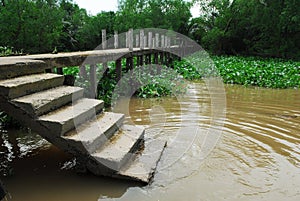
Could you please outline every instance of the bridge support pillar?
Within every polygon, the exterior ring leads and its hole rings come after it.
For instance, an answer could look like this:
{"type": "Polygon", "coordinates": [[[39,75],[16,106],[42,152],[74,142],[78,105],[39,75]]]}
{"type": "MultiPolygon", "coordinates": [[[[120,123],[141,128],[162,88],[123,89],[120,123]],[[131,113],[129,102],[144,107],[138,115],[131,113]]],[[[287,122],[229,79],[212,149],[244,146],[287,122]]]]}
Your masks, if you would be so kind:
{"type": "Polygon", "coordinates": [[[161,52],[158,54],[160,55],[160,59],[159,64],[164,65],[164,54],[165,53],[161,52]]]}
{"type": "Polygon", "coordinates": [[[123,60],[119,59],[117,60],[116,61],[116,81],[119,82],[122,76],[122,61],[123,60]]]}
{"type": "Polygon", "coordinates": [[[96,74],[97,66],[95,65],[91,65],[90,68],[90,83],[91,81],[90,90],[90,97],[93,98],[97,98],[97,78],[96,74]]]}
{"type": "Polygon", "coordinates": [[[141,56],[137,56],[139,57],[139,61],[138,65],[141,66],[145,65],[144,64],[144,56],[142,54],[141,56]]]}
{"type": "Polygon", "coordinates": [[[154,53],[154,64],[159,64],[158,57],[159,57],[158,53],[154,53]]]}

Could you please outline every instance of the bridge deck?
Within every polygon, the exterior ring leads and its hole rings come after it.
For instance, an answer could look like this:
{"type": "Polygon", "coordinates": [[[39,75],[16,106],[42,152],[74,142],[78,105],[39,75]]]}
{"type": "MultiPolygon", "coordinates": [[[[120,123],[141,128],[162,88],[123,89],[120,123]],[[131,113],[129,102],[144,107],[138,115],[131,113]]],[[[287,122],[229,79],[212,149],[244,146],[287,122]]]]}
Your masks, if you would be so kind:
{"type": "Polygon", "coordinates": [[[34,55],[16,56],[0,57],[0,68],[10,66],[31,64],[37,64],[43,62],[47,63],[47,67],[64,67],[70,65],[75,65],[73,66],[79,65],[85,61],[85,59],[93,59],[89,61],[93,61],[99,63],[113,61],[123,56],[127,55],[131,56],[138,55],[144,55],[150,53],[156,52],[158,50],[145,48],[143,51],[139,48],[134,48],[132,52],[127,48],[123,48],[121,49],[95,50],[91,51],[71,52],[66,53],[50,54],[38,54],[34,55]]]}

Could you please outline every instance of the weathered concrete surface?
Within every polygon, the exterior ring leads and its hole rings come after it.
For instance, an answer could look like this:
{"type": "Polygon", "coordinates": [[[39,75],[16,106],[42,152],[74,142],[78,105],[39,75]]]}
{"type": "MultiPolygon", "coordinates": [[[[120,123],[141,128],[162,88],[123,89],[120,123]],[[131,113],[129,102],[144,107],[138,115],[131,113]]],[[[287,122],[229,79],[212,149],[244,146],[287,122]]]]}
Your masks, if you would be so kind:
{"type": "Polygon", "coordinates": [[[101,50],[73,53],[51,54],[35,55],[15,57],[0,58],[0,70],[8,70],[0,76],[0,107],[6,112],[33,129],[50,142],[63,150],[74,154],[85,162],[84,165],[96,175],[102,175],[119,177],[141,181],[146,183],[150,181],[155,171],[156,165],[159,160],[165,144],[159,143],[153,145],[153,149],[147,148],[148,144],[143,149],[144,139],[144,129],[133,126],[123,125],[124,115],[111,113],[105,113],[99,114],[103,109],[103,101],[83,98],[82,89],[74,87],[70,88],[62,86],[64,79],[62,75],[48,74],[40,74],[26,75],[29,73],[38,73],[42,72],[46,69],[57,67],[74,66],[85,64],[93,64],[116,60],[121,57],[132,57],[133,55],[149,53],[156,50],[146,50],[134,49],[132,52],[127,49],[120,49],[116,50],[101,50]],[[153,152],[154,149],[159,151],[150,158],[147,153],[153,152]],[[143,174],[138,174],[143,170],[143,174]],[[72,101],[78,99],[75,103],[72,101]]]}
{"type": "Polygon", "coordinates": [[[22,59],[20,55],[20,59],[9,57],[0,57],[0,69],[1,73],[0,76],[0,80],[2,79],[6,79],[15,77],[20,76],[34,74],[39,73],[43,73],[46,68],[47,64],[45,62],[37,60],[23,59],[22,59]]]}
{"type": "Polygon", "coordinates": [[[10,99],[12,99],[44,90],[60,86],[62,85],[64,80],[64,76],[55,74],[48,74],[42,73],[44,74],[38,74],[28,75],[20,77],[9,79],[4,80],[0,80],[0,95],[4,96],[10,99]]]}
{"type": "Polygon", "coordinates": [[[129,165],[125,166],[120,170],[116,176],[117,177],[126,179],[127,178],[134,179],[138,181],[140,181],[144,183],[149,183],[154,175],[157,166],[162,154],[164,150],[167,145],[167,141],[155,140],[149,140],[145,142],[145,146],[143,150],[140,151],[142,152],[136,153],[136,157],[129,165]]]}
{"type": "Polygon", "coordinates": [[[45,126],[49,128],[50,128],[53,133],[53,135],[59,135],[57,136],[63,135],[69,131],[76,128],[75,127],[75,126],[79,126],[83,123],[90,119],[95,118],[97,113],[101,112],[104,106],[104,102],[100,100],[90,99],[89,99],[84,98],[79,100],[71,105],[68,105],[61,108],[38,118],[38,121],[45,126]]]}
{"type": "Polygon", "coordinates": [[[40,54],[32,55],[18,56],[0,57],[0,71],[6,73],[0,75],[0,79],[9,78],[29,74],[35,73],[42,72],[46,69],[50,69],[55,67],[60,68],[60,67],[75,66],[80,66],[83,64],[96,64],[111,61],[115,61],[123,57],[130,57],[138,55],[143,55],[158,52],[163,50],[161,49],[150,49],[146,48],[142,50],[139,48],[134,48],[132,52],[127,48],[123,48],[121,49],[95,50],[91,51],[73,52],[68,53],[48,54],[40,54]],[[22,71],[19,70],[22,66],[22,71]]]}
{"type": "MultiPolygon", "coordinates": [[[[18,56],[0,57],[0,70],[9,69],[12,74],[16,73],[17,75],[19,70],[18,66],[23,68],[27,66],[28,73],[31,68],[31,73],[36,72],[40,72],[46,69],[55,67],[78,66],[82,64],[86,61],[86,64],[94,64],[112,61],[116,60],[125,55],[135,52],[142,51],[138,48],[136,48],[132,51],[129,51],[128,47],[123,49],[98,50],[89,51],[75,52],[52,54],[38,54],[34,55],[18,56]]],[[[3,75],[0,79],[8,77],[3,75]]]]}
{"type": "Polygon", "coordinates": [[[117,134],[114,135],[103,147],[98,150],[92,155],[97,161],[110,168],[117,171],[124,165],[134,156],[134,152],[138,150],[140,146],[144,136],[144,129],[134,126],[124,125],[117,134]]]}
{"type": "Polygon", "coordinates": [[[102,114],[98,114],[97,118],[85,123],[81,126],[75,130],[71,131],[64,136],[64,138],[77,144],[79,144],[79,149],[82,145],[82,151],[85,152],[92,153],[103,146],[117,131],[122,125],[125,117],[125,115],[116,113],[109,112],[105,112],[102,114]]]}
{"type": "Polygon", "coordinates": [[[35,118],[41,115],[45,114],[54,110],[60,107],[77,100],[83,97],[84,89],[77,87],[63,86],[59,86],[61,87],[54,88],[40,92],[14,99],[11,101],[14,103],[18,106],[22,108],[35,118]]]}

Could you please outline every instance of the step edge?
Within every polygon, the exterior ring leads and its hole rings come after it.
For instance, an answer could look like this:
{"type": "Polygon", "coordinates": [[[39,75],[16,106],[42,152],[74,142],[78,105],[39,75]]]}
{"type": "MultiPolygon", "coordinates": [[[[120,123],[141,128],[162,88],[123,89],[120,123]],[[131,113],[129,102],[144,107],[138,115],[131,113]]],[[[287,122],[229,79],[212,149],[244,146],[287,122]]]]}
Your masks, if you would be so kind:
{"type": "MultiPolygon", "coordinates": [[[[61,95],[63,96],[57,97],[55,99],[44,104],[38,107],[34,107],[34,105],[29,102],[24,102],[17,100],[23,97],[20,97],[12,100],[13,104],[21,108],[25,108],[23,109],[28,112],[28,114],[34,118],[36,118],[43,115],[67,105],[73,101],[76,101],[84,97],[84,89],[80,88],[79,88],[71,93],[61,95]],[[48,106],[54,104],[58,106],[48,108],[50,107],[48,106]],[[62,100],[62,99],[68,99],[63,101],[62,100]],[[58,104],[61,103],[62,101],[62,104],[58,104]]],[[[37,93],[45,92],[43,91],[39,92],[38,92],[25,96],[31,96],[37,93]]],[[[44,91],[47,92],[46,91],[58,88],[60,87],[56,87],[44,91]]]]}
{"type": "MultiPolygon", "coordinates": [[[[46,120],[42,118],[47,115],[47,114],[40,117],[36,120],[38,121],[42,124],[47,127],[49,126],[50,127],[58,126],[59,128],[55,130],[56,136],[62,136],[66,133],[77,127],[75,126],[79,126],[83,123],[96,117],[97,114],[101,113],[104,107],[104,102],[99,100],[101,102],[99,102],[95,105],[94,105],[83,112],[80,113],[76,115],[76,117],[73,116],[68,119],[63,120],[65,121],[60,121],[46,120]],[[84,118],[82,117],[87,116],[84,118]]],[[[71,106],[69,105],[67,106],[62,106],[66,108],[71,106]]],[[[80,98],[79,102],[81,100],[80,98]]]]}
{"type": "MultiPolygon", "coordinates": [[[[104,158],[100,156],[98,156],[96,155],[100,153],[96,151],[95,153],[91,154],[92,157],[101,163],[110,167],[116,171],[119,171],[121,167],[127,163],[130,159],[130,158],[134,156],[134,152],[139,149],[144,140],[145,130],[140,128],[141,130],[139,131],[141,131],[134,143],[131,145],[129,150],[120,158],[116,159],[108,158],[104,158]],[[119,159],[121,160],[118,160],[119,159]]],[[[104,145],[102,150],[101,151],[105,149],[105,145],[104,145]]],[[[136,125],[131,127],[135,127],[136,129],[136,125]]],[[[129,125],[125,125],[123,126],[127,126],[129,125]]]]}
{"type": "MultiPolygon", "coordinates": [[[[63,136],[61,137],[68,141],[73,141],[71,142],[76,144],[80,143],[81,145],[81,150],[85,151],[83,152],[93,153],[98,149],[102,147],[106,142],[108,140],[116,133],[120,126],[121,125],[122,125],[125,119],[125,115],[122,114],[116,121],[112,124],[103,132],[99,133],[99,135],[96,135],[95,138],[91,138],[85,141],[83,141],[83,136],[76,139],[73,138],[74,135],[70,136],[63,136]],[[106,141],[103,140],[107,139],[106,140],[106,141]]],[[[92,124],[89,126],[97,126],[94,124],[99,124],[99,118],[97,122],[97,120],[95,120],[89,124],[92,124]]],[[[107,113],[106,111],[105,113],[99,114],[101,115],[107,113]]],[[[85,129],[84,128],[82,132],[84,132],[85,129]]],[[[72,132],[74,131],[69,131],[72,132]]]]}
{"type": "MultiPolygon", "coordinates": [[[[135,160],[140,160],[141,156],[142,157],[144,156],[142,155],[145,151],[138,155],[136,157],[130,164],[122,169],[116,173],[113,177],[121,179],[128,179],[133,180],[147,184],[151,183],[157,170],[158,165],[161,160],[163,154],[167,146],[167,141],[165,140],[155,140],[159,142],[157,143],[160,143],[158,148],[159,150],[159,155],[158,155],[154,158],[153,159],[153,164],[151,161],[151,165],[149,168],[150,170],[145,173],[140,174],[132,173],[126,173],[126,171],[130,170],[131,167],[132,169],[132,165],[136,165],[135,163],[139,162],[135,160]]],[[[147,145],[150,146],[152,145],[147,145]]]]}

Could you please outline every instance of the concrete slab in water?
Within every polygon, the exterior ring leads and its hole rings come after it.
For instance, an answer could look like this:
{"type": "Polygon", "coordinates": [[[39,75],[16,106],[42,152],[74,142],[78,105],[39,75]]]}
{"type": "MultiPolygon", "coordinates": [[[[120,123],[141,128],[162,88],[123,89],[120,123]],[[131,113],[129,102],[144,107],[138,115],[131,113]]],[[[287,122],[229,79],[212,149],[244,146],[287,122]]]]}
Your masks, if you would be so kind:
{"type": "Polygon", "coordinates": [[[149,183],[154,175],[157,165],[160,160],[167,143],[166,141],[156,140],[152,140],[150,141],[146,141],[145,143],[145,147],[129,165],[122,168],[120,172],[115,176],[118,177],[126,179],[131,179],[139,181],[145,183],[149,183]]]}
{"type": "Polygon", "coordinates": [[[139,127],[127,125],[124,125],[120,130],[118,134],[114,135],[101,149],[96,151],[92,156],[93,157],[99,162],[108,167],[117,171],[124,165],[128,162],[128,160],[132,158],[134,154],[134,152],[138,150],[142,140],[143,140],[144,134],[144,129],[139,127]]]}

